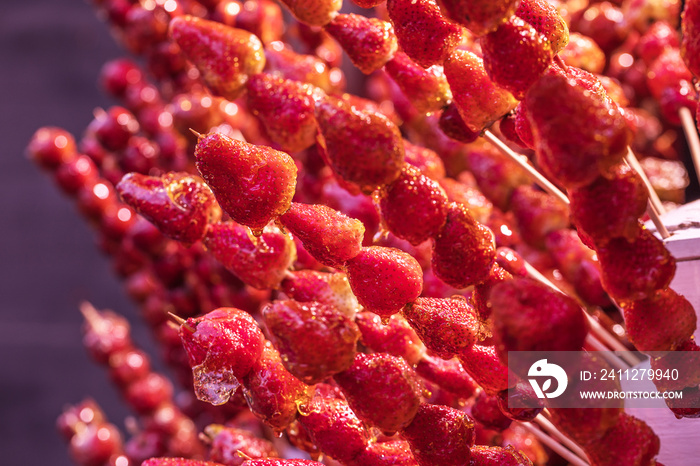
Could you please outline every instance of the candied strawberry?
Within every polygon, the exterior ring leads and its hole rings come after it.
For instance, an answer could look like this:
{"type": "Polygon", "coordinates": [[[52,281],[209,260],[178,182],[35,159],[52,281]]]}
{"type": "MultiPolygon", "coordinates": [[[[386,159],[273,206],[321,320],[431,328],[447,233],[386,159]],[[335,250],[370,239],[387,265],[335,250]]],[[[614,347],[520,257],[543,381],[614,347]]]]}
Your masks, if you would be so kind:
{"type": "Polygon", "coordinates": [[[461,115],[458,107],[453,103],[451,103],[445,107],[439,118],[439,126],[443,133],[450,138],[463,143],[470,143],[474,141],[480,136],[480,132],[474,131],[467,127],[461,115]]]}
{"type": "Polygon", "coordinates": [[[538,399],[530,384],[520,380],[518,384],[511,388],[500,392],[496,395],[499,408],[504,415],[513,420],[525,422],[531,422],[545,408],[542,400],[538,399]]]}
{"type": "Polygon", "coordinates": [[[428,349],[444,359],[449,359],[462,350],[467,349],[474,344],[478,336],[480,329],[479,321],[475,311],[463,298],[443,299],[419,297],[416,301],[407,305],[403,310],[403,314],[424,343],[428,349]]]}
{"type": "Polygon", "coordinates": [[[660,445],[659,438],[645,422],[625,413],[621,413],[616,424],[609,429],[600,439],[585,445],[585,450],[592,463],[601,466],[634,465],[646,465],[653,464],[653,458],[659,453],[660,445]]]}
{"type": "Polygon", "coordinates": [[[553,56],[558,54],[567,44],[569,40],[569,29],[564,19],[559,13],[556,7],[546,0],[521,0],[518,5],[515,15],[529,24],[539,33],[543,35],[550,44],[553,56]]]}
{"type": "Polygon", "coordinates": [[[439,110],[451,99],[452,95],[441,65],[434,65],[426,69],[412,61],[410,57],[403,52],[399,51],[394,56],[385,66],[385,71],[396,83],[404,94],[417,110],[424,113],[439,110]]]}
{"type": "Polygon", "coordinates": [[[673,351],[682,343],[691,337],[696,329],[697,318],[693,307],[687,299],[670,288],[666,288],[655,292],[642,300],[629,301],[621,303],[628,336],[639,351],[673,351]]]}
{"type": "Polygon", "coordinates": [[[425,347],[419,337],[406,320],[399,314],[392,315],[386,323],[382,323],[381,318],[377,315],[367,311],[357,313],[355,321],[361,332],[362,344],[376,352],[404,358],[409,364],[413,365],[419,362],[425,353],[425,347]]]}
{"type": "Polygon", "coordinates": [[[664,246],[663,242],[656,237],[643,227],[639,227],[639,233],[633,243],[624,238],[615,238],[609,241],[605,246],[597,247],[596,251],[602,268],[602,283],[604,287],[613,298],[621,300],[639,300],[651,295],[654,291],[666,288],[674,276],[676,267],[675,259],[664,246]]]}
{"type": "Polygon", "coordinates": [[[353,363],[357,341],[360,336],[360,331],[352,319],[331,306],[315,302],[300,303],[292,300],[275,301],[263,308],[262,315],[271,340],[279,351],[285,368],[298,379],[310,385],[320,382],[337,373],[347,369],[353,363]]]}
{"type": "Polygon", "coordinates": [[[261,120],[269,137],[283,149],[292,152],[300,151],[314,145],[317,129],[314,113],[314,98],[320,95],[320,91],[310,85],[262,73],[251,76],[248,82],[248,105],[253,113],[261,120]]]}
{"type": "Polygon", "coordinates": [[[408,443],[401,440],[390,440],[388,441],[372,443],[359,455],[352,461],[347,466],[419,466],[412,454],[408,443]]]}
{"type": "Polygon", "coordinates": [[[207,86],[215,93],[229,100],[233,100],[241,94],[249,76],[261,72],[265,65],[265,57],[262,44],[256,36],[246,31],[229,27],[217,22],[210,21],[187,15],[175,17],[170,23],[170,35],[190,61],[196,66],[207,86]]]}
{"type": "Polygon", "coordinates": [[[435,0],[388,0],[386,6],[397,37],[402,50],[414,61],[425,68],[442,64],[456,46],[460,43],[462,36],[461,28],[443,17],[435,0]]]}
{"type": "MultiPolygon", "coordinates": [[[[497,284],[511,279],[513,275],[497,264],[494,264],[489,276],[485,281],[479,284],[475,285],[469,300],[469,304],[473,307],[478,317],[482,322],[486,322],[491,315],[491,302],[490,297],[491,289],[497,284]]],[[[522,276],[526,275],[526,271],[522,276]]]]}
{"type": "Polygon", "coordinates": [[[520,235],[528,244],[540,248],[544,247],[546,237],[549,233],[569,227],[569,210],[566,205],[559,201],[551,195],[538,190],[528,185],[515,188],[511,200],[511,209],[515,216],[520,235]]]}
{"type": "Polygon", "coordinates": [[[437,181],[442,180],[445,176],[445,168],[441,159],[437,153],[430,149],[412,144],[408,141],[404,140],[405,156],[405,162],[416,167],[426,176],[437,181]]]}
{"type": "Polygon", "coordinates": [[[507,352],[512,351],[581,351],[588,329],[588,325],[580,305],[574,300],[532,279],[516,277],[511,280],[500,283],[493,288],[490,295],[496,349],[501,360],[507,361],[507,352]]]}
{"type": "Polygon", "coordinates": [[[233,308],[219,308],[201,317],[187,319],[186,323],[180,326],[179,334],[188,357],[189,363],[192,368],[196,394],[199,399],[216,405],[226,403],[239,385],[239,380],[250,372],[262,354],[264,338],[254,319],[246,312],[233,308]]]}
{"type": "Polygon", "coordinates": [[[328,23],[336,16],[342,5],[342,0],[283,0],[283,2],[289,9],[293,16],[301,22],[311,26],[322,26],[328,23]]]}
{"type": "Polygon", "coordinates": [[[449,178],[444,178],[438,181],[446,193],[449,201],[464,205],[475,220],[482,223],[487,221],[494,210],[492,203],[484,196],[475,184],[471,184],[467,182],[462,182],[449,178]]]}
{"type": "Polygon", "coordinates": [[[151,458],[143,462],[141,466],[224,466],[219,463],[181,458],[173,458],[170,457],[166,458],[151,458]]]}
{"type": "Polygon", "coordinates": [[[535,143],[531,125],[527,115],[527,108],[521,101],[514,110],[515,126],[515,130],[519,138],[527,148],[535,150],[535,143]]]}
{"type": "Polygon", "coordinates": [[[527,148],[527,146],[521,139],[517,132],[516,125],[516,117],[514,111],[504,116],[499,122],[499,129],[502,135],[509,141],[518,145],[523,148],[527,148]]]}
{"type": "Polygon", "coordinates": [[[221,216],[221,211],[209,187],[204,184],[200,178],[184,173],[169,173],[159,177],[153,177],[136,173],[132,173],[125,176],[116,187],[123,201],[133,207],[136,211],[154,224],[164,235],[187,244],[191,244],[203,237],[208,224],[219,220],[221,216]]]}
{"type": "Polygon", "coordinates": [[[514,276],[523,277],[528,275],[525,259],[516,251],[507,247],[499,247],[497,250],[497,262],[498,266],[504,268],[502,269],[514,276]]]}
{"type": "Polygon", "coordinates": [[[630,32],[632,22],[628,17],[628,13],[623,13],[619,6],[606,1],[592,4],[582,12],[576,15],[571,25],[571,29],[590,37],[597,43],[606,54],[609,54],[624,42],[630,32]]]}
{"type": "Polygon", "coordinates": [[[360,306],[350,288],[348,280],[344,273],[324,273],[307,270],[298,270],[300,271],[289,272],[282,283],[281,290],[295,301],[304,302],[316,301],[334,307],[349,317],[354,317],[360,306]]]}
{"type": "Polygon", "coordinates": [[[497,29],[500,25],[504,23],[515,13],[518,2],[518,0],[472,0],[468,1],[454,0],[439,0],[440,8],[448,18],[466,27],[477,36],[481,36],[497,29]]]}
{"type": "Polygon", "coordinates": [[[515,380],[510,380],[508,369],[499,359],[493,346],[488,346],[474,345],[458,355],[459,360],[466,371],[474,380],[478,385],[482,387],[487,394],[494,395],[501,391],[506,389],[515,384],[515,380]]]}
{"type": "Polygon", "coordinates": [[[248,285],[258,289],[277,289],[296,258],[296,250],[293,240],[288,236],[284,234],[274,225],[269,225],[265,227],[260,238],[250,235],[248,229],[232,222],[227,222],[210,225],[203,239],[204,245],[222,265],[248,285]]]}
{"type": "Polygon", "coordinates": [[[488,75],[495,84],[511,92],[517,99],[522,100],[532,84],[536,82],[549,66],[552,60],[553,54],[552,47],[543,34],[539,33],[535,28],[516,16],[513,16],[494,31],[481,38],[480,42],[483,52],[483,63],[488,75]]]}
{"type": "Polygon", "coordinates": [[[647,74],[647,84],[651,93],[656,99],[660,98],[666,89],[676,87],[680,81],[692,82],[692,75],[686,66],[679,50],[677,49],[668,48],[650,65],[647,74]]]}
{"type": "Polygon", "coordinates": [[[700,383],[700,348],[696,343],[692,337],[678,344],[674,351],[666,353],[660,357],[650,359],[651,368],[654,370],[661,370],[663,374],[670,370],[676,369],[680,375],[676,381],[671,378],[655,380],[654,383],[660,391],[681,390],[687,387],[697,387],[700,383]]]}
{"type": "Polygon", "coordinates": [[[279,222],[301,240],[306,250],[319,262],[330,267],[340,267],[359,253],[365,231],[364,225],[358,220],[350,218],[339,212],[323,205],[300,204],[293,202],[289,210],[279,218],[279,222]]]}
{"type": "Polygon", "coordinates": [[[509,427],[513,420],[504,415],[500,408],[497,395],[487,395],[484,391],[480,391],[473,402],[470,412],[473,418],[482,426],[490,430],[501,432],[509,427]]]}
{"type": "Polygon", "coordinates": [[[531,466],[533,463],[523,452],[516,450],[510,445],[504,448],[497,446],[487,446],[477,445],[472,447],[471,452],[471,461],[470,466],[531,466]]]}
{"type": "Polygon", "coordinates": [[[380,222],[380,216],[375,206],[371,197],[361,194],[352,194],[342,187],[335,179],[331,179],[323,186],[322,190],[321,201],[326,205],[362,222],[365,227],[365,233],[362,245],[369,246],[374,243],[373,238],[379,230],[380,222]]]}
{"type": "Polygon", "coordinates": [[[313,389],[300,381],[285,369],[279,352],[267,341],[261,355],[252,367],[246,376],[241,379],[243,394],[252,412],[267,425],[277,431],[285,429],[299,415],[299,408],[309,402],[313,393],[313,389]]]}
{"type": "Polygon", "coordinates": [[[250,227],[256,232],[260,232],[270,221],[288,210],[295,190],[297,168],[293,160],[288,154],[263,146],[259,146],[231,139],[219,133],[211,133],[199,139],[195,151],[196,166],[199,171],[216,196],[218,202],[234,221],[250,227]]]}
{"type": "Polygon", "coordinates": [[[345,371],[334,376],[336,383],[340,386],[350,405],[359,418],[371,425],[375,426],[386,433],[393,433],[406,427],[413,419],[419,407],[422,388],[416,373],[402,358],[380,353],[369,355],[358,353],[351,367],[345,371]]]}
{"type": "Polygon", "coordinates": [[[446,360],[436,357],[424,356],[416,366],[416,372],[422,377],[462,399],[468,399],[475,393],[478,387],[475,382],[466,372],[457,359],[446,360]]]}
{"type": "Polygon", "coordinates": [[[77,149],[75,140],[71,134],[61,128],[49,127],[42,127],[34,133],[27,147],[27,155],[44,168],[49,169],[54,169],[63,164],[67,163],[77,156],[77,149]]]}
{"type": "Polygon", "coordinates": [[[339,461],[346,463],[352,460],[362,453],[368,445],[370,436],[366,426],[358,418],[348,404],[343,399],[324,397],[318,393],[309,404],[303,407],[303,414],[298,418],[301,425],[308,435],[311,441],[325,454],[339,461]]]}
{"type": "Polygon", "coordinates": [[[681,54],[689,70],[696,76],[700,76],[700,3],[696,0],[686,0],[681,20],[682,33],[681,54]]]}
{"type": "Polygon", "coordinates": [[[211,441],[209,453],[209,459],[231,466],[239,466],[246,460],[236,453],[240,451],[249,458],[255,459],[272,457],[273,458],[279,456],[273,444],[269,441],[254,435],[249,431],[217,424],[211,424],[204,429],[205,436],[211,441]]]}
{"type": "Polygon", "coordinates": [[[682,399],[666,399],[665,401],[667,405],[677,419],[687,418],[691,419],[700,417],[700,388],[696,386],[693,386],[682,389],[682,399]]]}
{"type": "Polygon", "coordinates": [[[448,284],[456,288],[463,288],[480,283],[487,278],[495,259],[495,247],[493,234],[490,230],[473,219],[464,206],[452,203],[449,208],[446,222],[440,233],[434,238],[432,264],[433,270],[438,277],[448,284]]]}
{"type": "Polygon", "coordinates": [[[117,428],[111,424],[100,424],[92,423],[88,424],[82,424],[69,441],[69,452],[76,464],[87,466],[95,466],[109,463],[110,457],[115,457],[121,448],[121,436],[117,428]]]}
{"type": "Polygon", "coordinates": [[[344,181],[357,185],[359,189],[367,194],[394,181],[399,176],[404,163],[404,152],[400,130],[384,116],[373,112],[363,112],[334,97],[328,97],[316,104],[316,116],[327,153],[328,162],[336,175],[344,181]]]}
{"type": "Polygon", "coordinates": [[[469,466],[470,452],[470,447],[474,445],[475,436],[474,427],[474,421],[464,412],[444,406],[422,404],[418,410],[412,423],[401,432],[401,436],[408,441],[416,461],[422,466],[428,466],[442,464],[469,466]]]}
{"type": "Polygon", "coordinates": [[[626,154],[630,136],[629,129],[617,106],[607,95],[599,82],[593,75],[570,66],[565,74],[550,71],[532,86],[526,98],[527,116],[532,127],[538,163],[545,172],[568,189],[586,186],[619,162],[626,154]]]}
{"type": "Polygon", "coordinates": [[[350,285],[359,302],[368,310],[381,316],[386,317],[398,312],[408,303],[412,302],[420,295],[422,288],[422,271],[418,262],[410,255],[396,249],[377,246],[363,248],[357,256],[346,263],[346,271],[350,285]]]}
{"type": "Polygon", "coordinates": [[[680,45],[680,37],[677,31],[666,21],[657,21],[652,24],[649,27],[639,39],[636,45],[635,50],[636,53],[648,66],[668,48],[678,48],[680,45]]]}
{"type": "Polygon", "coordinates": [[[80,309],[85,319],[83,330],[83,343],[91,357],[99,363],[104,364],[108,363],[111,356],[128,349],[133,346],[130,335],[130,327],[125,318],[111,311],[98,311],[87,303],[82,305],[80,309]]]}
{"type": "Polygon", "coordinates": [[[241,462],[241,466],[315,466],[322,465],[325,463],[320,463],[315,461],[302,459],[268,459],[254,459],[248,460],[242,463],[241,462]]]}
{"type": "Polygon", "coordinates": [[[328,24],[324,28],[332,37],[338,41],[350,58],[353,64],[365,74],[370,74],[379,69],[392,58],[398,47],[397,40],[390,23],[376,18],[368,18],[364,16],[355,14],[339,14],[328,24]]]}
{"type": "Polygon", "coordinates": [[[582,407],[580,408],[549,408],[552,422],[566,435],[580,445],[585,445],[597,442],[616,424],[624,412],[621,407],[610,407],[606,408],[590,407],[582,407]]]}
{"type": "Polygon", "coordinates": [[[285,46],[282,42],[276,41],[266,45],[265,50],[266,63],[265,68],[265,72],[269,74],[293,81],[298,81],[312,85],[321,89],[325,92],[331,92],[335,90],[334,86],[331,79],[329,66],[321,59],[312,55],[304,55],[295,53],[289,46],[285,46]]]}
{"type": "Polygon", "coordinates": [[[448,201],[444,191],[437,182],[420,173],[418,169],[407,164],[397,179],[385,189],[381,195],[380,204],[381,212],[389,230],[398,237],[406,240],[414,245],[418,245],[438,234],[446,220],[448,201]]]}
{"type": "Polygon", "coordinates": [[[587,186],[569,190],[570,207],[573,223],[598,245],[602,246],[613,238],[624,238],[633,241],[639,233],[639,219],[645,212],[648,199],[648,193],[639,174],[623,162],[612,168],[609,176],[597,178],[594,182],[587,186]]]}
{"type": "Polygon", "coordinates": [[[465,124],[472,131],[478,133],[510,111],[517,105],[517,101],[510,92],[494,84],[487,74],[483,59],[466,50],[455,50],[444,63],[444,71],[453,94],[454,101],[465,124]]]}
{"type": "Polygon", "coordinates": [[[559,52],[559,56],[566,65],[576,67],[595,74],[601,74],[605,68],[606,64],[606,58],[605,54],[596,43],[593,39],[577,32],[572,32],[569,36],[569,43],[559,52]]]}

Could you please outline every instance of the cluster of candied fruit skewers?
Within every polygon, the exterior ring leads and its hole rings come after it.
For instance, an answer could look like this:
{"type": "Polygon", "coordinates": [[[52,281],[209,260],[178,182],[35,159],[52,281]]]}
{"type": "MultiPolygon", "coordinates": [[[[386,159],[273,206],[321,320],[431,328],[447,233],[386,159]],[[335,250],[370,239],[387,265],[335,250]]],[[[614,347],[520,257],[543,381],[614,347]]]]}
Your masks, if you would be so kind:
{"type": "MultiPolygon", "coordinates": [[[[528,277],[529,267],[510,246],[537,260],[556,264],[583,303],[607,306],[611,297],[622,305],[629,337],[640,350],[694,350],[695,315],[691,305],[668,287],[675,270],[672,256],[637,221],[647,207],[647,192],[637,173],[622,162],[631,141],[627,103],[616,85],[573,66],[596,66],[596,48],[582,36],[567,53],[568,22],[546,1],[462,2],[389,0],[382,14],[390,21],[338,12],[340,2],[300,0],[285,3],[297,20],[298,40],[319,57],[297,55],[285,43],[280,10],[273,2],[150,2],[147,6],[108,0],[100,4],[130,51],[146,55],[159,87],[147,83],[139,69],[127,62],[115,62],[105,69],[105,86],[128,107],[97,114],[78,155],[69,135],[45,128],[30,144],[30,154],[56,173],[57,180],[101,230],[105,250],[114,254],[127,286],[174,355],[168,357],[178,367],[191,366],[193,377],[182,376],[200,400],[225,407],[244,398],[253,414],[300,449],[346,464],[531,464],[525,454],[509,448],[474,446],[475,422],[459,407],[472,396],[471,414],[481,428],[504,431],[513,420],[531,421],[542,407],[516,412],[507,407],[507,396],[532,396],[504,367],[508,350],[579,350],[587,344],[588,321],[580,303],[528,277]],[[585,244],[594,248],[600,263],[570,229],[568,199],[540,175],[548,195],[529,186],[530,165],[519,161],[522,172],[483,143],[466,146],[482,134],[498,143],[487,127],[501,118],[500,133],[521,146],[535,149],[537,167],[569,192],[571,218],[585,244]],[[378,74],[380,103],[341,93],[338,43],[362,72],[378,74]],[[252,312],[271,295],[251,292],[251,288],[284,292],[261,310],[266,338],[250,314],[228,306],[241,306],[252,312]],[[179,333],[187,358],[176,348],[164,313],[168,310],[180,319],[179,333]],[[599,219],[601,199],[620,203],[599,219]],[[404,140],[398,122],[412,141],[435,148],[435,152],[404,140]],[[660,315],[661,308],[671,309],[675,322],[660,315]],[[113,184],[125,205],[115,198],[113,184]]],[[[647,425],[616,408],[549,411],[554,423],[581,446],[593,464],[653,464],[659,441],[647,425]],[[636,447],[621,449],[615,442],[634,435],[636,447]]],[[[696,103],[687,93],[687,73],[658,33],[638,49],[652,71],[648,89],[676,89],[675,93],[651,92],[670,116],[696,103]]],[[[210,458],[225,464],[316,464],[306,460],[251,459],[251,455],[273,456],[274,450],[254,437],[228,433],[249,447],[240,457],[210,458]]],[[[195,460],[152,459],[143,464],[206,464],[195,460]]],[[[580,31],[600,29],[585,12],[578,20],[580,31]]],[[[692,37],[694,7],[690,1],[683,28],[692,37]]],[[[694,410],[674,410],[680,416],[698,416],[694,410]]],[[[211,444],[219,427],[206,430],[211,444]]],[[[631,8],[628,14],[637,21],[642,13],[631,8]]],[[[684,37],[684,56],[693,45],[684,37]]]]}

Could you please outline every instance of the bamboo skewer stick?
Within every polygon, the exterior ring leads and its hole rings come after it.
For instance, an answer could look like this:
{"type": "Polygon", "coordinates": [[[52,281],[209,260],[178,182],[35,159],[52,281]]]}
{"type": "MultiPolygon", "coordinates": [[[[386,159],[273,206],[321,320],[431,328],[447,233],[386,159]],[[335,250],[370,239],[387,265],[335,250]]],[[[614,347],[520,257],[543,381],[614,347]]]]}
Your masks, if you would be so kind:
{"type": "Polygon", "coordinates": [[[557,427],[542,414],[538,414],[535,419],[535,423],[536,423],[550,434],[557,439],[574,453],[582,458],[586,458],[585,452],[574,442],[559,431],[557,427]]]}
{"type": "Polygon", "coordinates": [[[659,213],[656,209],[653,203],[649,199],[647,207],[647,212],[649,215],[657,230],[661,236],[665,240],[671,236],[669,232],[661,220],[659,213]]]}
{"type": "Polygon", "coordinates": [[[522,425],[540,441],[549,447],[563,458],[575,466],[589,466],[588,462],[582,459],[556,440],[545,433],[537,427],[530,423],[522,423],[522,425]]]}
{"type": "Polygon", "coordinates": [[[586,342],[590,345],[597,351],[607,352],[605,358],[610,364],[614,366],[618,369],[624,370],[630,367],[628,364],[613,353],[602,343],[590,333],[586,337],[586,342]]]}
{"type": "Polygon", "coordinates": [[[524,169],[537,185],[550,194],[554,196],[568,206],[569,200],[567,196],[552,183],[528,163],[526,157],[516,153],[512,150],[488,129],[483,132],[483,137],[497,147],[500,151],[514,162],[524,169]]]}
{"type": "Polygon", "coordinates": [[[639,174],[643,181],[649,193],[650,201],[659,215],[662,215],[666,213],[665,209],[662,204],[660,199],[657,194],[637,158],[630,148],[628,148],[628,152],[625,158],[625,160],[629,166],[639,174]]]}
{"type": "Polygon", "coordinates": [[[690,110],[683,106],[679,111],[679,115],[682,125],[689,147],[697,178],[700,177],[700,139],[695,124],[694,118],[690,110]]]}

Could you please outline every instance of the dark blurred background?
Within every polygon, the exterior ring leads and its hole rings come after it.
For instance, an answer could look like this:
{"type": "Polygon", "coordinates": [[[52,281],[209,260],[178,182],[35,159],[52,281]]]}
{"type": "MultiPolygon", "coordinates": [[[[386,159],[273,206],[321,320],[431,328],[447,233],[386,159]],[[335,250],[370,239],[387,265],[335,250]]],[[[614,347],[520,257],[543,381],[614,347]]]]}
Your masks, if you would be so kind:
{"type": "Polygon", "coordinates": [[[78,138],[90,121],[95,108],[114,104],[98,88],[96,82],[101,65],[109,59],[121,56],[122,52],[86,0],[1,0],[0,5],[0,143],[2,147],[0,161],[0,455],[2,465],[71,465],[66,448],[53,425],[65,403],[75,403],[90,395],[102,405],[111,421],[121,427],[128,411],[108,381],[106,372],[89,360],[81,344],[79,302],[89,300],[98,308],[110,307],[127,316],[132,324],[137,344],[152,348],[150,335],[137,316],[135,308],[126,298],[108,262],[97,250],[93,234],[77,213],[72,203],[59,192],[48,174],[40,171],[24,154],[25,145],[38,127],[45,125],[62,126],[78,138]]]}

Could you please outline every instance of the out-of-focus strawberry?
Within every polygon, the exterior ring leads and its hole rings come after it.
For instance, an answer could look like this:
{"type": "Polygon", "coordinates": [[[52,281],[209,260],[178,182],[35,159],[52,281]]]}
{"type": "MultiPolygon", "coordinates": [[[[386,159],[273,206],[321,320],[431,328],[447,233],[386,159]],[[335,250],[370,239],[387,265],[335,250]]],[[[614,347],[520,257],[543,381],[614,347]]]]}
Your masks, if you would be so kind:
{"type": "Polygon", "coordinates": [[[323,273],[310,270],[298,270],[287,273],[285,279],[281,285],[281,290],[291,298],[300,302],[309,302],[314,301],[333,306],[349,317],[353,317],[360,308],[358,301],[352,293],[346,275],[342,273],[323,273]]]}
{"type": "Polygon", "coordinates": [[[520,236],[530,245],[541,248],[545,246],[545,239],[548,234],[554,231],[564,229],[569,226],[569,208],[551,195],[538,190],[531,186],[519,186],[514,190],[511,199],[511,209],[515,216],[520,236]]]}
{"type": "Polygon", "coordinates": [[[472,458],[470,466],[532,466],[532,462],[525,454],[520,451],[516,450],[511,446],[504,447],[494,446],[491,447],[487,446],[477,445],[472,448],[472,458]]]}
{"type": "Polygon", "coordinates": [[[602,270],[602,283],[607,292],[615,299],[624,300],[635,300],[642,299],[654,293],[667,287],[675,274],[676,263],[674,258],[664,246],[663,242],[657,238],[643,227],[639,227],[639,233],[633,243],[624,238],[614,238],[605,245],[596,249],[602,270]]]}
{"type": "Polygon", "coordinates": [[[278,457],[278,454],[271,442],[262,438],[256,436],[252,433],[246,430],[217,424],[211,424],[204,429],[205,436],[211,440],[209,456],[210,459],[231,466],[240,466],[245,460],[243,457],[238,455],[237,452],[243,453],[249,458],[257,459],[278,457]]]}
{"type": "Polygon", "coordinates": [[[510,92],[494,84],[489,77],[484,66],[484,60],[467,50],[455,50],[444,63],[444,71],[453,94],[454,102],[457,106],[466,126],[473,132],[480,132],[486,127],[513,109],[517,105],[517,101],[510,92]]]}
{"type": "Polygon", "coordinates": [[[559,56],[566,65],[580,68],[591,73],[598,74],[602,73],[606,64],[606,58],[604,53],[592,38],[576,32],[572,32],[569,36],[569,43],[559,52],[559,56]]]}
{"type": "Polygon", "coordinates": [[[507,389],[515,384],[516,380],[509,378],[509,374],[508,367],[501,362],[493,346],[488,346],[474,345],[457,356],[467,372],[484,390],[487,394],[494,395],[503,390],[507,389]]]}
{"type": "Polygon", "coordinates": [[[512,93],[517,99],[522,100],[533,83],[537,81],[549,66],[553,56],[552,46],[546,38],[532,26],[515,15],[494,31],[484,36],[480,42],[483,52],[484,66],[489,76],[494,83],[512,93]]]}
{"type": "Polygon", "coordinates": [[[276,41],[266,45],[264,53],[266,58],[266,62],[264,71],[272,75],[293,81],[297,81],[315,86],[328,93],[336,91],[336,87],[330,75],[330,70],[328,65],[321,59],[313,55],[305,55],[294,52],[291,47],[287,46],[280,41],[276,41]]]}
{"type": "Polygon", "coordinates": [[[659,438],[645,422],[625,413],[621,413],[616,424],[609,429],[602,438],[587,444],[584,448],[592,463],[601,466],[617,466],[621,465],[642,466],[654,464],[654,457],[659,453],[660,445],[659,438]]]}
{"type": "Polygon", "coordinates": [[[681,54],[688,68],[696,77],[700,75],[700,3],[696,0],[687,0],[685,4],[681,21],[682,31],[681,54]]]}
{"type": "Polygon", "coordinates": [[[441,358],[428,356],[426,354],[416,366],[416,371],[420,376],[444,389],[462,399],[468,399],[474,394],[478,387],[475,382],[467,373],[457,359],[445,360],[441,358]]]}
{"type": "Polygon", "coordinates": [[[406,163],[414,166],[420,170],[424,175],[434,180],[439,181],[445,177],[445,167],[439,155],[433,150],[420,146],[416,145],[404,140],[405,156],[406,163]]]}
{"type": "Polygon", "coordinates": [[[174,18],[170,23],[170,35],[190,61],[195,65],[200,72],[204,81],[211,90],[229,100],[233,100],[241,94],[249,77],[262,71],[265,65],[265,57],[262,44],[256,36],[247,31],[226,26],[220,23],[186,15],[174,18]]]}
{"type": "Polygon", "coordinates": [[[270,221],[288,210],[295,190],[297,168],[292,158],[287,154],[264,146],[260,146],[231,139],[219,133],[211,133],[199,139],[195,151],[196,167],[211,188],[224,211],[230,215],[233,220],[260,232],[270,221]]]}
{"type": "Polygon", "coordinates": [[[404,440],[392,440],[381,442],[375,442],[371,444],[359,455],[351,462],[346,464],[349,466],[417,466],[419,465],[414,458],[411,452],[409,444],[404,440]]]}
{"type": "Polygon", "coordinates": [[[361,332],[362,344],[376,352],[404,358],[409,364],[414,365],[420,362],[425,353],[425,347],[421,340],[411,326],[403,316],[399,314],[392,315],[385,324],[378,315],[367,311],[357,313],[355,321],[361,332]]]}
{"type": "Polygon", "coordinates": [[[402,50],[414,61],[425,68],[434,65],[441,65],[449,55],[462,40],[462,30],[460,26],[449,21],[443,17],[435,0],[387,0],[387,10],[402,50]]]}
{"type": "Polygon", "coordinates": [[[387,317],[400,311],[406,304],[414,301],[420,295],[422,288],[422,271],[418,262],[410,255],[396,249],[376,246],[363,248],[357,256],[346,263],[346,271],[350,285],[359,302],[368,310],[382,316],[387,317]]]}
{"type": "Polygon", "coordinates": [[[460,113],[459,108],[453,103],[446,106],[440,115],[439,126],[443,133],[450,138],[463,143],[469,143],[474,141],[480,136],[480,132],[472,131],[466,124],[460,113]]]}
{"type": "Polygon", "coordinates": [[[397,40],[390,23],[376,18],[368,18],[364,16],[355,14],[340,14],[325,26],[325,30],[338,41],[350,58],[353,64],[365,74],[370,74],[379,69],[392,58],[398,47],[397,40]]]}
{"type": "Polygon", "coordinates": [[[619,407],[600,408],[596,407],[584,407],[580,408],[550,408],[551,420],[561,431],[573,440],[580,445],[584,445],[597,442],[615,425],[624,413],[623,409],[619,407]]]}
{"type": "Polygon", "coordinates": [[[322,26],[328,23],[335,17],[342,6],[342,0],[283,0],[283,2],[289,9],[293,16],[303,23],[312,26],[322,26]]]}
{"type": "Polygon", "coordinates": [[[423,466],[443,464],[469,466],[470,448],[474,443],[474,421],[464,412],[444,406],[422,404],[411,423],[401,432],[401,436],[408,441],[414,456],[419,465],[423,466]]]}
{"type": "Polygon", "coordinates": [[[467,154],[467,159],[470,171],[474,174],[479,189],[494,205],[504,212],[510,210],[510,202],[514,189],[522,185],[529,185],[531,182],[524,170],[494,148],[488,146],[472,147],[467,154]]]}
{"type": "Polygon", "coordinates": [[[388,74],[397,84],[401,90],[419,112],[429,112],[439,110],[451,99],[452,95],[441,65],[434,65],[426,69],[413,62],[408,55],[399,51],[394,56],[385,66],[385,70],[388,74]]]}
{"type": "Polygon", "coordinates": [[[518,2],[517,0],[470,0],[466,1],[454,0],[439,0],[440,7],[448,18],[466,27],[477,36],[481,36],[495,30],[500,25],[507,21],[515,12],[518,2]]]}

